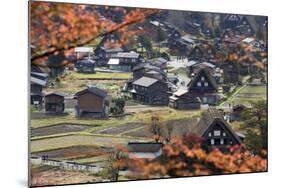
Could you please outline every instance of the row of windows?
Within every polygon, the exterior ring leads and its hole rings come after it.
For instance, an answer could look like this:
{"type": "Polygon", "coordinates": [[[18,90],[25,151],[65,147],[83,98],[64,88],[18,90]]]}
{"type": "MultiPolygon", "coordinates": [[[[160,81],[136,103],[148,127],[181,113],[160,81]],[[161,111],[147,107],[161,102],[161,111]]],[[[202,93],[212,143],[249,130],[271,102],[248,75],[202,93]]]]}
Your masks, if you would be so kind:
{"type": "Polygon", "coordinates": [[[147,91],[147,88],[146,87],[138,86],[139,85],[134,85],[134,89],[143,91],[147,91]]]}
{"type": "Polygon", "coordinates": [[[228,140],[225,138],[218,138],[216,139],[209,139],[208,141],[210,145],[221,145],[232,144],[232,142],[231,140],[228,144],[228,140]]]}
{"type": "MultiPolygon", "coordinates": [[[[224,132],[220,133],[222,132],[219,130],[214,130],[213,132],[213,136],[222,136],[220,135],[225,136],[226,136],[226,133],[224,132]]],[[[209,132],[208,135],[210,138],[212,136],[212,132],[209,132]]]]}
{"type": "Polygon", "coordinates": [[[128,58],[122,58],[122,61],[127,62],[136,62],[137,60],[133,58],[134,59],[128,58]]]}
{"type": "Polygon", "coordinates": [[[197,86],[199,87],[204,86],[204,87],[208,87],[208,82],[197,82],[197,86]]]}

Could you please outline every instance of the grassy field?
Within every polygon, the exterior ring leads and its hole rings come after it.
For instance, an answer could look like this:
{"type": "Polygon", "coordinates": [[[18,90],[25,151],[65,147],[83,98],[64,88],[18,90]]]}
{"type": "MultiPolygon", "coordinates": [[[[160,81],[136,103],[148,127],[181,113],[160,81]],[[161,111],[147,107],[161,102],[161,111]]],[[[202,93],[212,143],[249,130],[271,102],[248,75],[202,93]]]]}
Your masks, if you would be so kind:
{"type": "Polygon", "coordinates": [[[65,93],[73,94],[77,92],[86,88],[86,86],[90,85],[94,85],[100,88],[104,89],[109,92],[109,94],[113,95],[113,96],[120,92],[120,90],[124,85],[126,81],[127,80],[107,80],[108,79],[115,78],[130,79],[131,77],[130,73],[104,73],[88,74],[84,74],[73,72],[72,72],[61,78],[59,83],[58,83],[53,87],[49,87],[46,92],[58,91],[67,92],[65,93]],[[94,80],[94,78],[102,79],[104,78],[105,80],[94,80]]]}
{"type": "Polygon", "coordinates": [[[197,116],[199,117],[201,110],[180,111],[178,110],[169,109],[169,110],[147,111],[138,113],[128,116],[121,118],[96,119],[92,118],[78,118],[71,114],[64,116],[55,116],[46,118],[34,119],[31,120],[31,128],[35,128],[53,125],[55,124],[66,123],[92,125],[94,129],[98,129],[107,126],[116,126],[132,122],[145,122],[143,123],[150,121],[152,113],[153,114],[155,114],[161,117],[161,120],[164,121],[179,119],[197,116]]]}
{"type": "Polygon", "coordinates": [[[241,94],[251,94],[262,95],[266,95],[266,87],[264,86],[248,86],[244,88],[238,93],[241,94]]]}
{"type": "Polygon", "coordinates": [[[65,77],[69,77],[71,79],[114,79],[131,79],[132,77],[132,73],[128,72],[113,73],[103,72],[97,72],[92,74],[88,74],[75,72],[74,71],[65,77]]]}
{"type": "Polygon", "coordinates": [[[42,139],[36,140],[32,140],[31,145],[31,152],[39,152],[57,149],[67,148],[70,147],[83,145],[86,146],[90,146],[109,147],[114,147],[118,145],[122,145],[127,144],[129,140],[128,138],[112,137],[85,135],[69,135],[67,136],[57,137],[42,139]]]}
{"type": "Polygon", "coordinates": [[[267,93],[266,86],[245,86],[238,91],[240,92],[235,93],[234,96],[230,97],[224,104],[223,102],[223,106],[229,106],[229,104],[234,105],[239,104],[243,104],[247,106],[249,106],[251,101],[255,101],[265,99],[266,101],[267,93]]]}

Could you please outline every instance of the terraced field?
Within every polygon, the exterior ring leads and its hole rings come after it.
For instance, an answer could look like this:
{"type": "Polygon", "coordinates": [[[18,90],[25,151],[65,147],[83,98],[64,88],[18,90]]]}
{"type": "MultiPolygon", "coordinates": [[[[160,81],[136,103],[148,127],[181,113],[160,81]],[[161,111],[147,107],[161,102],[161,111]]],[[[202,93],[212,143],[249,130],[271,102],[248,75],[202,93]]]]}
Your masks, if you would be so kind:
{"type": "Polygon", "coordinates": [[[266,99],[267,95],[267,90],[266,86],[244,86],[236,93],[232,96],[225,102],[224,102],[222,106],[227,107],[230,105],[243,104],[247,106],[250,106],[250,102],[259,100],[266,99]]]}
{"type": "Polygon", "coordinates": [[[130,140],[129,138],[119,137],[106,136],[94,135],[82,135],[77,134],[79,135],[70,135],[54,137],[46,138],[42,139],[32,140],[31,145],[31,149],[32,153],[58,149],[70,147],[83,145],[84,146],[91,146],[106,147],[110,148],[115,147],[119,145],[126,145],[130,140]]]}

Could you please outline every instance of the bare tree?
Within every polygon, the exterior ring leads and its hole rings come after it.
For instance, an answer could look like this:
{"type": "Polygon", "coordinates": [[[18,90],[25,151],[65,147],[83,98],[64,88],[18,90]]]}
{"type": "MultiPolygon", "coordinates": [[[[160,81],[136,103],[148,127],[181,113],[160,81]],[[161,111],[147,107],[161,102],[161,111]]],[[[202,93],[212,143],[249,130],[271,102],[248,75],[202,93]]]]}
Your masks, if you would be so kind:
{"type": "Polygon", "coordinates": [[[128,159],[128,155],[124,152],[120,150],[116,150],[109,154],[107,162],[106,175],[111,181],[118,181],[119,176],[119,172],[126,164],[126,160],[128,159]]]}

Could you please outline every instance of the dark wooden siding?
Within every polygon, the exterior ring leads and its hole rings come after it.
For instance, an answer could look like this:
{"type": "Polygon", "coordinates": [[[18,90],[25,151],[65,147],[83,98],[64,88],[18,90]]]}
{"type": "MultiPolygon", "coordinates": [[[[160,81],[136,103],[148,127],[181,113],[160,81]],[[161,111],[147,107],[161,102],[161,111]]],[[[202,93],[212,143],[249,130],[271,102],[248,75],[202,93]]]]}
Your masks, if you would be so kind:
{"type": "Polygon", "coordinates": [[[78,98],[77,102],[79,110],[85,111],[88,112],[103,112],[103,98],[92,93],[88,92],[78,96],[78,98]]]}

